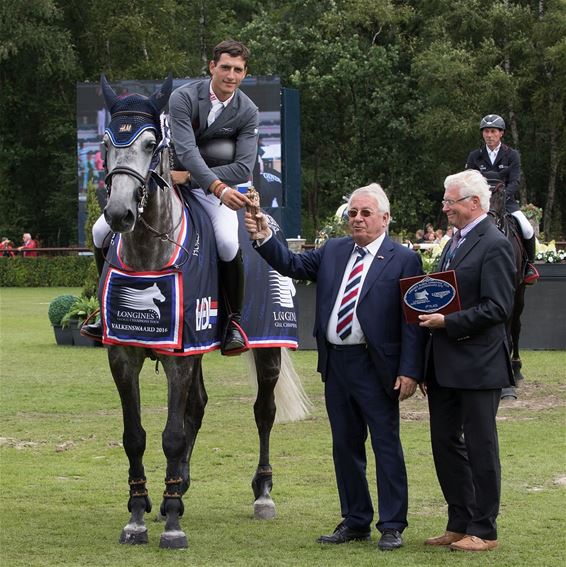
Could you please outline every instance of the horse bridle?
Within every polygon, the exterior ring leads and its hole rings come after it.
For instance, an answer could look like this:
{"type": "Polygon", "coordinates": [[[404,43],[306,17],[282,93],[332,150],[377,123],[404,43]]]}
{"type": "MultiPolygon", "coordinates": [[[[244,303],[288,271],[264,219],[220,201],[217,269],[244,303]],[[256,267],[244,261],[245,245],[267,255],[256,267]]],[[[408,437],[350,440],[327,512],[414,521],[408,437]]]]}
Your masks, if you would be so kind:
{"type": "Polygon", "coordinates": [[[112,177],[117,174],[125,174],[134,178],[140,182],[140,186],[138,189],[138,196],[137,200],[138,204],[138,213],[141,217],[146,206],[149,197],[148,182],[152,175],[151,169],[149,170],[146,176],[142,176],[139,172],[134,169],[127,166],[117,166],[105,175],[105,185],[108,198],[110,195],[112,184],[112,177]]]}
{"type": "Polygon", "coordinates": [[[156,157],[162,153],[165,145],[157,148],[152,157],[149,170],[145,177],[136,170],[127,166],[117,166],[107,173],[105,177],[105,185],[108,197],[110,196],[113,176],[117,174],[124,174],[134,178],[140,182],[137,199],[138,219],[149,232],[155,237],[163,241],[167,241],[182,249],[185,253],[185,258],[182,263],[177,265],[177,268],[181,267],[189,258],[189,251],[181,244],[177,242],[171,237],[180,225],[184,216],[181,214],[177,223],[173,228],[165,232],[160,232],[152,226],[144,219],[143,214],[149,198],[150,191],[148,184],[152,180],[159,189],[172,189],[167,181],[152,169],[151,165],[156,157]]]}

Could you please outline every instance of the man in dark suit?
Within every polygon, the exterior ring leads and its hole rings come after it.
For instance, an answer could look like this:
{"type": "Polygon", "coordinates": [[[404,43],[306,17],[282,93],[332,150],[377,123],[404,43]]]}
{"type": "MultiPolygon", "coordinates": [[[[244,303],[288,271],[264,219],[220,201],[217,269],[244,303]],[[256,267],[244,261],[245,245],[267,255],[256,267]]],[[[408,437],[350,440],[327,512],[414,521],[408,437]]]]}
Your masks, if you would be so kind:
{"type": "Polygon", "coordinates": [[[478,171],[468,170],[446,178],[443,205],[449,224],[459,229],[447,244],[440,259],[440,268],[455,270],[462,308],[456,313],[420,315],[421,325],[430,330],[426,361],[426,384],[420,387],[428,394],[433,455],[438,479],[448,506],[448,522],[444,535],[427,539],[426,544],[468,551],[485,551],[497,547],[496,518],[499,510],[501,477],[496,421],[501,389],[514,383],[506,332],[506,322],[511,313],[513,303],[515,268],[512,246],[486,214],[489,209],[490,190],[487,182],[478,171]]]}
{"type": "Polygon", "coordinates": [[[348,213],[352,237],[331,239],[321,248],[297,254],[291,252],[274,238],[263,214],[258,214],[257,219],[246,213],[246,226],[260,255],[281,274],[295,278],[317,282],[316,316],[314,329],[318,350],[318,369],[325,384],[325,399],[332,432],[334,463],[343,520],[331,535],[323,535],[317,540],[321,543],[339,544],[354,540],[369,540],[374,511],[367,483],[365,442],[369,428],[377,469],[379,516],[377,527],[381,534],[379,549],[395,549],[402,545],[401,533],[407,525],[407,477],[399,433],[399,401],[411,396],[422,378],[424,355],[424,336],[418,326],[405,324],[402,312],[399,279],[422,274],[420,259],[414,252],[392,241],[386,233],[390,218],[388,198],[378,184],[355,190],[349,200],[348,213]]]}
{"type": "Polygon", "coordinates": [[[249,50],[239,41],[227,40],[216,46],[209,67],[211,79],[189,83],[180,87],[173,92],[169,102],[172,140],[177,162],[172,173],[173,182],[181,187],[183,191],[191,191],[207,211],[215,232],[220,260],[220,277],[230,313],[228,324],[221,346],[223,354],[234,354],[244,351],[246,340],[240,325],[240,319],[244,288],[243,264],[239,247],[237,210],[250,203],[246,196],[238,192],[235,186],[250,181],[257,156],[259,114],[256,106],[238,87],[246,76],[249,50]]]}

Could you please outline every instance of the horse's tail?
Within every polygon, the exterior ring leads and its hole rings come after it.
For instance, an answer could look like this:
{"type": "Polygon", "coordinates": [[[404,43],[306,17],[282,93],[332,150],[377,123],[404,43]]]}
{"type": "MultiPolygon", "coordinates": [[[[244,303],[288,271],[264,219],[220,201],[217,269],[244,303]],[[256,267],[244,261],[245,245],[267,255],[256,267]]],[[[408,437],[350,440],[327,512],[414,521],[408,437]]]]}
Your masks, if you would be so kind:
{"type": "MultiPolygon", "coordinates": [[[[301,380],[294,367],[287,348],[281,348],[281,366],[278,380],[274,389],[275,396],[276,412],[275,423],[281,423],[297,421],[305,419],[310,413],[313,406],[304,389],[301,380]]],[[[248,376],[257,390],[257,376],[254,356],[250,350],[244,356],[249,366],[250,371],[248,376]]]]}

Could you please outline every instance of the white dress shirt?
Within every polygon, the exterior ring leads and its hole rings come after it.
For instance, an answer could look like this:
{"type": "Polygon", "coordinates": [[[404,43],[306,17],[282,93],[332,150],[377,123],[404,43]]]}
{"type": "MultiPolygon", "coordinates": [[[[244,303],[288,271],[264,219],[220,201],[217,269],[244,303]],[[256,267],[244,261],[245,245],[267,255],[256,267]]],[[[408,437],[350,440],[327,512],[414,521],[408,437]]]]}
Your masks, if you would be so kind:
{"type": "Polygon", "coordinates": [[[488,154],[489,157],[492,164],[494,163],[497,157],[499,150],[501,147],[501,143],[493,150],[491,150],[487,145],[486,147],[488,154]]]}
{"type": "MultiPolygon", "coordinates": [[[[338,345],[346,345],[365,344],[366,340],[357,317],[357,304],[354,310],[351,334],[342,341],[336,331],[338,316],[337,316],[350,273],[357,257],[354,246],[352,249],[352,253],[343,275],[342,281],[333,310],[330,317],[327,329],[327,339],[330,343],[338,345]]],[[[361,261],[364,267],[361,275],[359,299],[366,276],[375,257],[385,238],[385,233],[364,247],[368,252],[361,261]]]]}

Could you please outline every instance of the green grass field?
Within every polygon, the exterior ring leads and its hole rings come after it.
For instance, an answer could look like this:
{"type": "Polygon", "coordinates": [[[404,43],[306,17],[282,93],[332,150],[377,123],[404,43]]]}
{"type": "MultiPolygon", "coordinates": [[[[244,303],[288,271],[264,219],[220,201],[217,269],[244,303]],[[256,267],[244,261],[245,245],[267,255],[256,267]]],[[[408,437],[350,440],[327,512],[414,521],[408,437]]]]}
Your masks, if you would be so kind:
{"type": "MultiPolygon", "coordinates": [[[[153,364],[148,361],[142,375],[143,420],[147,433],[146,472],[154,509],[148,518],[150,544],[137,548],[117,544],[120,531],[127,521],[127,460],[121,446],[122,420],[119,400],[109,371],[104,348],[57,347],[46,314],[51,298],[74,289],[1,289],[0,294],[1,371],[0,394],[0,565],[8,567],[29,566],[140,566],[144,565],[343,566],[385,565],[409,567],[431,565],[561,566],[566,564],[565,352],[523,352],[523,368],[527,381],[517,402],[503,402],[498,416],[503,472],[503,494],[499,528],[500,548],[488,554],[471,555],[424,547],[424,538],[442,533],[446,522],[444,502],[435,477],[431,455],[426,401],[418,396],[402,404],[402,432],[409,477],[409,522],[403,549],[388,553],[377,551],[375,531],[371,543],[359,543],[323,548],[315,543],[316,536],[331,531],[340,519],[333,471],[330,436],[313,352],[296,352],[291,357],[316,408],[310,418],[300,423],[275,425],[272,436],[273,496],[277,506],[277,518],[269,522],[254,521],[250,483],[257,461],[258,444],[253,414],[253,397],[243,361],[214,354],[205,357],[204,367],[209,403],[192,461],[192,485],[185,499],[185,514],[182,523],[189,539],[189,550],[159,550],[161,524],[152,522],[164,488],[165,462],[161,449],[161,433],[166,417],[166,390],[164,374],[155,375],[153,364]]],[[[375,465],[370,461],[369,474],[374,488],[375,465]]]]}

